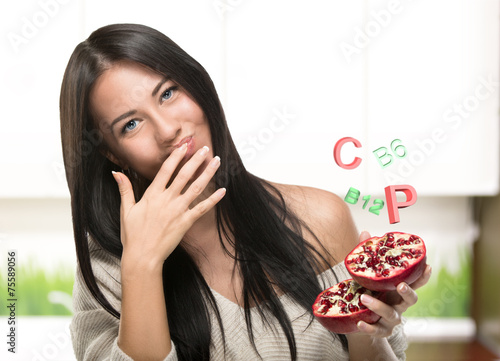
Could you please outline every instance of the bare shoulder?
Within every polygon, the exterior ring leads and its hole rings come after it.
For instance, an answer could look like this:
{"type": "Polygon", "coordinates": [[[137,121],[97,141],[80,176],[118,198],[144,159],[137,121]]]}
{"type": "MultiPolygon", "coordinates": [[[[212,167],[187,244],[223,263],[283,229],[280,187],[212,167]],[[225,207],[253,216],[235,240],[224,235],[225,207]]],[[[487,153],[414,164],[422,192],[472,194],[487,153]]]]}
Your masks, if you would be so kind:
{"type": "Polygon", "coordinates": [[[310,229],[317,238],[305,230],[304,235],[305,239],[318,249],[320,252],[324,253],[323,246],[333,257],[333,262],[341,262],[345,257],[355,246],[358,242],[358,232],[356,228],[349,209],[345,202],[338,196],[331,192],[311,187],[270,183],[274,186],[281,192],[287,205],[310,229]]]}

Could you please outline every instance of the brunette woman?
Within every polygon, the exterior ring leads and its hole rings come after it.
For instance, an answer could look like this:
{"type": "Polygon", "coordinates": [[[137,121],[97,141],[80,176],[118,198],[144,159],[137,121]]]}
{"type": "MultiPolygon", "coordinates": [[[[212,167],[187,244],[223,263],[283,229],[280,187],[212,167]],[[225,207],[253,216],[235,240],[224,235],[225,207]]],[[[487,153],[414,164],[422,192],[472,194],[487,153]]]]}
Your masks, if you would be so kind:
{"type": "Polygon", "coordinates": [[[166,36],[146,26],[118,23],[98,29],[76,48],[65,71],[60,102],[63,152],[71,200],[78,266],[74,292],[74,316],[71,326],[75,355],[81,360],[403,360],[406,343],[401,324],[401,314],[418,300],[414,289],[426,283],[430,275],[430,269],[413,285],[400,284],[389,305],[368,296],[362,301],[382,318],[375,324],[358,323],[360,332],[348,336],[332,334],[312,318],[311,306],[319,291],[349,277],[341,261],[366,233],[359,237],[345,203],[332,193],[312,188],[271,183],[247,172],[235,148],[214,85],[203,67],[166,36]]]}

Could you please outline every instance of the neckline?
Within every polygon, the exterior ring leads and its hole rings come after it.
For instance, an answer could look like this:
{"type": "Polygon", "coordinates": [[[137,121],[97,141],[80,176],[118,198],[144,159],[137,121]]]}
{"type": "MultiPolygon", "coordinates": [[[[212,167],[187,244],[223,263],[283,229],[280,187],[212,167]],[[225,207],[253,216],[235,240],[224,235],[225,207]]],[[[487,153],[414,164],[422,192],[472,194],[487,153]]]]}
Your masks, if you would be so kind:
{"type": "MultiPolygon", "coordinates": [[[[215,296],[217,296],[225,302],[225,303],[230,304],[237,308],[244,311],[244,307],[238,304],[227,298],[209,286],[209,288],[214,295],[215,296]]],[[[327,269],[321,273],[317,275],[317,278],[322,277],[326,274],[324,273],[330,272],[340,266],[344,264],[343,262],[340,262],[330,268],[327,269]]],[[[288,298],[288,293],[284,293],[277,297],[281,301],[288,298]]],[[[248,309],[252,310],[254,309],[258,306],[253,306],[248,309]]]]}
{"type": "MultiPolygon", "coordinates": [[[[214,295],[215,296],[217,296],[225,302],[225,303],[233,305],[239,309],[244,310],[245,308],[239,304],[229,299],[210,287],[209,288],[214,295]]],[[[279,300],[283,300],[281,299],[288,295],[285,293],[284,293],[279,296],[278,297],[279,300]]],[[[258,306],[253,306],[248,309],[252,310],[254,309],[258,306]]]]}

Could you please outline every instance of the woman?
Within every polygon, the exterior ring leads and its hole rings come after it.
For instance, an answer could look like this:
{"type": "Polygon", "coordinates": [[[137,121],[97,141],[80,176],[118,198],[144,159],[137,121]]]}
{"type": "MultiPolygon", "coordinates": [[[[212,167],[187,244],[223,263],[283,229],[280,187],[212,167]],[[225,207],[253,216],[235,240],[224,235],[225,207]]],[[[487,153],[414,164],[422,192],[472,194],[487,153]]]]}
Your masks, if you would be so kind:
{"type": "Polygon", "coordinates": [[[391,305],[369,297],[364,298],[365,305],[383,317],[375,325],[359,324],[360,332],[348,336],[331,334],[312,318],[311,306],[320,291],[349,276],[340,262],[359,240],[348,210],[343,201],[331,193],[311,188],[276,184],[257,178],[246,171],[230,136],[221,105],[210,77],[199,64],[163,34],[142,25],[120,24],[100,28],[75,49],[65,72],[60,99],[63,152],[72,205],[74,232],[79,267],[74,288],[75,313],[71,327],[74,349],[79,360],[255,360],[372,360],[374,354],[382,360],[403,359],[406,345],[401,328],[401,314],[418,299],[413,289],[427,283],[431,268],[411,287],[401,283],[391,305]]]}

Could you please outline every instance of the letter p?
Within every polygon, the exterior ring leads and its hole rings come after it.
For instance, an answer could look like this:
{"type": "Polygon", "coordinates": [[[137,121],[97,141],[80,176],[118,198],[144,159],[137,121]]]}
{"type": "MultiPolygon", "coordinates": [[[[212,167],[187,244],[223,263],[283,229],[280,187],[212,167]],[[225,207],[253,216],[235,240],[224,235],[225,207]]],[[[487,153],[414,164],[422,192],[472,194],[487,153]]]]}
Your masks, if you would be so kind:
{"type": "Polygon", "coordinates": [[[409,185],[394,185],[385,187],[386,200],[389,218],[390,224],[399,223],[400,221],[398,208],[405,208],[412,205],[416,202],[417,198],[417,194],[415,188],[409,185]],[[406,196],[406,202],[398,203],[396,193],[398,191],[404,192],[406,196]]]}

